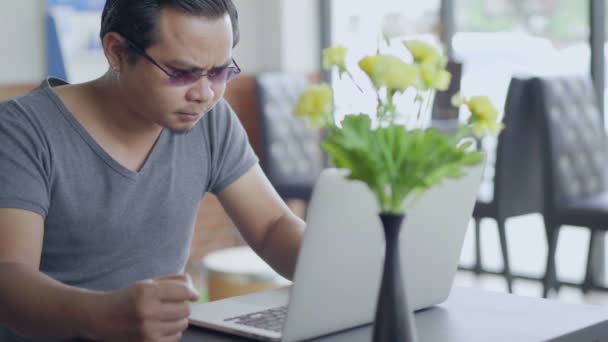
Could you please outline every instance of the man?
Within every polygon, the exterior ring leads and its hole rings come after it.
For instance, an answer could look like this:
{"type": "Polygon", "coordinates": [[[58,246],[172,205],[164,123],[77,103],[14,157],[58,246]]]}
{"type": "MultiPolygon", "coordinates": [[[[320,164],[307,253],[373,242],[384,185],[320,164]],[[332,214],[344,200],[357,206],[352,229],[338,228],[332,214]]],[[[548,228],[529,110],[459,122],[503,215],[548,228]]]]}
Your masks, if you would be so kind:
{"type": "Polygon", "coordinates": [[[88,83],[72,85],[50,78],[28,95],[0,104],[0,315],[0,340],[20,340],[14,335],[47,340],[82,338],[107,341],[178,341],[186,328],[190,302],[198,299],[184,272],[196,211],[204,192],[214,192],[251,247],[287,278],[292,275],[305,224],[290,212],[263,174],[238,119],[222,98],[227,82],[240,71],[231,54],[238,39],[237,12],[231,0],[108,0],[103,11],[101,34],[103,46],[110,68],[104,76],[88,83]]]}

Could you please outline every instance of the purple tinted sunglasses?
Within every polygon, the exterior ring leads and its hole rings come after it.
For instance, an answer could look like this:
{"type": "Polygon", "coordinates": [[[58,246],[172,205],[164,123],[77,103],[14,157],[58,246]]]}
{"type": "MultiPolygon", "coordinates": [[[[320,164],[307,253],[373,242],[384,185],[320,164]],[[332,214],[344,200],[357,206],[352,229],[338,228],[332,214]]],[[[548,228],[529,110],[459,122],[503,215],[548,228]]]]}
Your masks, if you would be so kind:
{"type": "Polygon", "coordinates": [[[233,58],[232,61],[233,65],[213,68],[205,72],[201,70],[194,71],[175,69],[171,71],[168,70],[163,67],[150,56],[140,47],[128,40],[127,41],[130,47],[158,68],[169,77],[169,84],[177,86],[183,86],[195,83],[205,76],[206,76],[211,83],[217,84],[226,83],[234,78],[241,73],[241,69],[233,58]]]}

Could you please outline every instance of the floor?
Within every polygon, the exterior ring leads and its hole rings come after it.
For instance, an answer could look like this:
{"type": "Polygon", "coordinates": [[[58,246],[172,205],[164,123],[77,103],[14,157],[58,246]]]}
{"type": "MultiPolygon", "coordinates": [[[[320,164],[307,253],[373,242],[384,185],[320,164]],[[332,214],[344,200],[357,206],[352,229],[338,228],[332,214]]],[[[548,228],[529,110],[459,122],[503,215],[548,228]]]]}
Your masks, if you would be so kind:
{"type": "MultiPolygon", "coordinates": [[[[547,249],[544,230],[541,215],[529,215],[507,220],[507,238],[509,249],[511,267],[514,273],[538,277],[544,272],[547,249]]],[[[560,233],[556,258],[558,278],[572,282],[580,282],[583,278],[585,267],[589,235],[588,230],[577,227],[564,227],[560,233]]],[[[484,269],[496,271],[502,270],[502,257],[495,222],[489,219],[482,221],[481,229],[482,257],[484,269]]],[[[476,276],[472,273],[467,271],[459,271],[454,282],[457,286],[477,287],[493,291],[506,292],[506,284],[503,277],[493,275],[484,275],[476,276]]],[[[551,297],[565,302],[576,303],[608,304],[608,292],[600,291],[591,291],[585,296],[579,289],[563,285],[558,294],[551,297]]],[[[518,295],[540,297],[542,293],[542,286],[540,282],[525,280],[514,280],[514,293],[518,295]]],[[[474,261],[474,235],[472,225],[467,232],[460,262],[462,266],[471,266],[474,261]]],[[[606,284],[605,279],[600,279],[601,284],[606,284]]]]}

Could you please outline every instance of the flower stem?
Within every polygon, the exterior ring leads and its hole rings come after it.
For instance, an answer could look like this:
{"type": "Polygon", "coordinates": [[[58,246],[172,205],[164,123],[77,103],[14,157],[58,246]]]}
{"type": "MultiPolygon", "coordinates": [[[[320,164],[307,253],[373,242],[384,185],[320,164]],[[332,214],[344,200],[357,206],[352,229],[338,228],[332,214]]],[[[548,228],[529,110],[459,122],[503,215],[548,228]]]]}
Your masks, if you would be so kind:
{"type": "Polygon", "coordinates": [[[393,101],[394,92],[387,89],[387,101],[388,117],[389,123],[393,123],[396,117],[395,108],[393,101]]]}
{"type": "Polygon", "coordinates": [[[349,70],[346,70],[347,75],[351,80],[353,83],[361,93],[364,93],[362,89],[359,85],[355,80],[353,76],[352,75],[349,70]]]}
{"type": "MultiPolygon", "coordinates": [[[[426,96],[422,98],[422,101],[420,101],[419,109],[415,123],[415,128],[422,128],[422,121],[424,114],[423,109],[424,107],[426,111],[426,103],[428,99],[428,97],[426,96]]],[[[421,96],[419,91],[416,95],[421,96]]]]}
{"type": "Polygon", "coordinates": [[[432,104],[434,100],[435,90],[430,90],[428,94],[425,109],[425,116],[423,121],[421,124],[422,126],[425,122],[426,124],[432,115],[431,111],[432,109],[432,104]]]}
{"type": "MultiPolygon", "coordinates": [[[[415,129],[419,121],[421,114],[423,103],[424,100],[420,100],[422,101],[416,101],[419,102],[419,107],[417,113],[416,118],[414,122],[414,127],[415,129]]],[[[416,99],[420,98],[420,92],[418,89],[416,92],[416,99]]]]}

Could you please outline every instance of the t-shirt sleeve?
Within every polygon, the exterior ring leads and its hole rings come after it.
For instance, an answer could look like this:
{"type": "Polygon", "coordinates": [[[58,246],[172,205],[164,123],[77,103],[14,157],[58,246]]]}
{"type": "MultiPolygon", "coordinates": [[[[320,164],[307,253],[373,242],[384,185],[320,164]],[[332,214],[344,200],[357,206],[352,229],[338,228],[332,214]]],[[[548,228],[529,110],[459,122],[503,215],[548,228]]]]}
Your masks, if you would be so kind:
{"type": "Polygon", "coordinates": [[[48,212],[50,197],[49,193],[50,183],[50,165],[46,146],[41,127],[29,116],[16,100],[0,103],[0,208],[12,208],[23,209],[35,212],[45,217],[48,212]]]}
{"type": "Polygon", "coordinates": [[[228,186],[239,178],[258,163],[258,159],[250,144],[245,130],[237,116],[226,101],[222,99],[210,113],[210,127],[209,134],[211,157],[211,168],[210,181],[208,185],[208,190],[214,194],[219,194],[228,186]]]}

